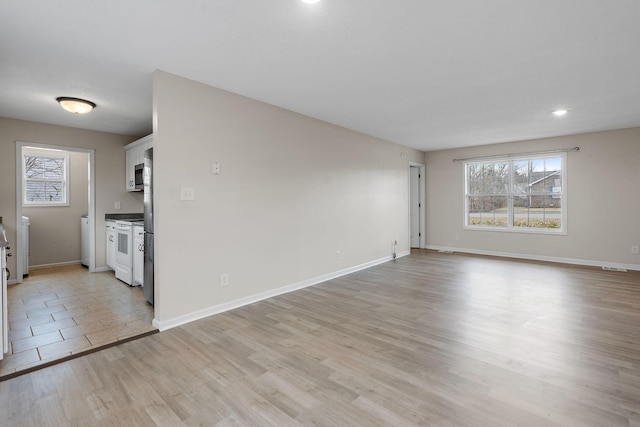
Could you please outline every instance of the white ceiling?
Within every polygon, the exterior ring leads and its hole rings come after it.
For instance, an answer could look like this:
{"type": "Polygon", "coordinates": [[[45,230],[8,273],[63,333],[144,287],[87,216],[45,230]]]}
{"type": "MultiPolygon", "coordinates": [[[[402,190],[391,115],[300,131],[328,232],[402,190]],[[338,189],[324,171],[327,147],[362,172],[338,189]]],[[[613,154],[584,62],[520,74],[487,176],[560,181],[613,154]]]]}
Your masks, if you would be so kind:
{"type": "Polygon", "coordinates": [[[0,0],[0,116],[138,136],[151,133],[151,72],[160,69],[384,139],[427,151],[448,148],[640,126],[640,1],[634,0],[399,0],[324,0],[312,6],[297,0],[28,0],[0,0]],[[79,117],[65,112],[54,101],[59,95],[90,99],[99,106],[89,115],[79,117]],[[551,110],[560,107],[571,109],[564,118],[552,117],[551,110]]]}

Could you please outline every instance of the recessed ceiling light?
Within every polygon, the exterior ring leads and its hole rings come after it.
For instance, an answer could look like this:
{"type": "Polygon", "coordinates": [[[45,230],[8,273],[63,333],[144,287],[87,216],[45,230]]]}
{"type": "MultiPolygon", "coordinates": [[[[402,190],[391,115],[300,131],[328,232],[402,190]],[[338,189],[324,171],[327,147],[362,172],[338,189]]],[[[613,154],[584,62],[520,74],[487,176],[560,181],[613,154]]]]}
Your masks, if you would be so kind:
{"type": "Polygon", "coordinates": [[[96,106],[96,104],[90,101],[85,100],[77,98],[67,97],[59,97],[55,99],[60,103],[61,107],[70,112],[76,114],[85,114],[91,112],[96,106]]]}
{"type": "Polygon", "coordinates": [[[554,111],[553,110],[552,114],[558,117],[559,117],[563,116],[567,114],[569,110],[565,109],[559,109],[554,111]]]}
{"type": "Polygon", "coordinates": [[[305,3],[310,4],[314,4],[319,2],[321,0],[301,0],[305,3]]]}

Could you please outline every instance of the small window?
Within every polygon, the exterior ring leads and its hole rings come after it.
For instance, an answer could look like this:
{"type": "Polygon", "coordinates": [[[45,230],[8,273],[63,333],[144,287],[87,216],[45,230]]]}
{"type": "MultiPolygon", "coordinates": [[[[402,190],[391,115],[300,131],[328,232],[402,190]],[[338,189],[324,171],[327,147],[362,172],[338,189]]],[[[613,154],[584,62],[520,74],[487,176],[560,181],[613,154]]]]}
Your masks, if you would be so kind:
{"type": "Polygon", "coordinates": [[[465,163],[465,228],[470,229],[477,229],[565,234],[566,230],[566,179],[566,154],[556,154],[549,156],[482,160],[465,163]]]}
{"type": "Polygon", "coordinates": [[[69,157],[67,152],[60,150],[42,149],[31,147],[24,147],[22,151],[23,165],[23,205],[32,207],[37,206],[69,206],[68,193],[68,179],[69,157]]]}

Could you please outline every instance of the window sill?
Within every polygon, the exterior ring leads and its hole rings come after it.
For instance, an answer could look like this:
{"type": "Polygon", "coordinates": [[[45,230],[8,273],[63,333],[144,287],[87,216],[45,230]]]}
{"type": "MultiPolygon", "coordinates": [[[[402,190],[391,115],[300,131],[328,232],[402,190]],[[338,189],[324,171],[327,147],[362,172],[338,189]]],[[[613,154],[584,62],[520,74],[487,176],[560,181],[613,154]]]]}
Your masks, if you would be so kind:
{"type": "Polygon", "coordinates": [[[22,208],[35,208],[54,207],[68,207],[71,205],[68,203],[53,203],[49,204],[23,204],[22,208]]]}
{"type": "Polygon", "coordinates": [[[466,231],[501,232],[512,233],[529,234],[565,236],[569,233],[564,229],[546,229],[524,228],[520,228],[512,227],[514,228],[500,227],[481,227],[465,226],[462,228],[466,231]]]}

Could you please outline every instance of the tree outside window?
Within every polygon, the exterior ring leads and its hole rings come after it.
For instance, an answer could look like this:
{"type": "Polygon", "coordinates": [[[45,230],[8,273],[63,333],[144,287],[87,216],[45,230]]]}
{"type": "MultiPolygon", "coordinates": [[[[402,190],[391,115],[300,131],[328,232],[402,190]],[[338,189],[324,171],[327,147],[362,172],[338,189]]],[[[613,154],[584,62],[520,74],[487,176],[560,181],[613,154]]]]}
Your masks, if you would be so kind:
{"type": "Polygon", "coordinates": [[[475,229],[564,233],[566,229],[566,207],[564,202],[566,194],[563,184],[566,180],[564,167],[566,158],[565,154],[556,154],[549,156],[539,156],[528,158],[508,158],[469,162],[465,162],[465,228],[475,229]]]}
{"type": "Polygon", "coordinates": [[[23,160],[23,205],[28,206],[68,206],[68,193],[67,189],[68,177],[68,167],[69,157],[66,152],[57,150],[41,149],[30,147],[25,147],[22,154],[23,160]]]}

